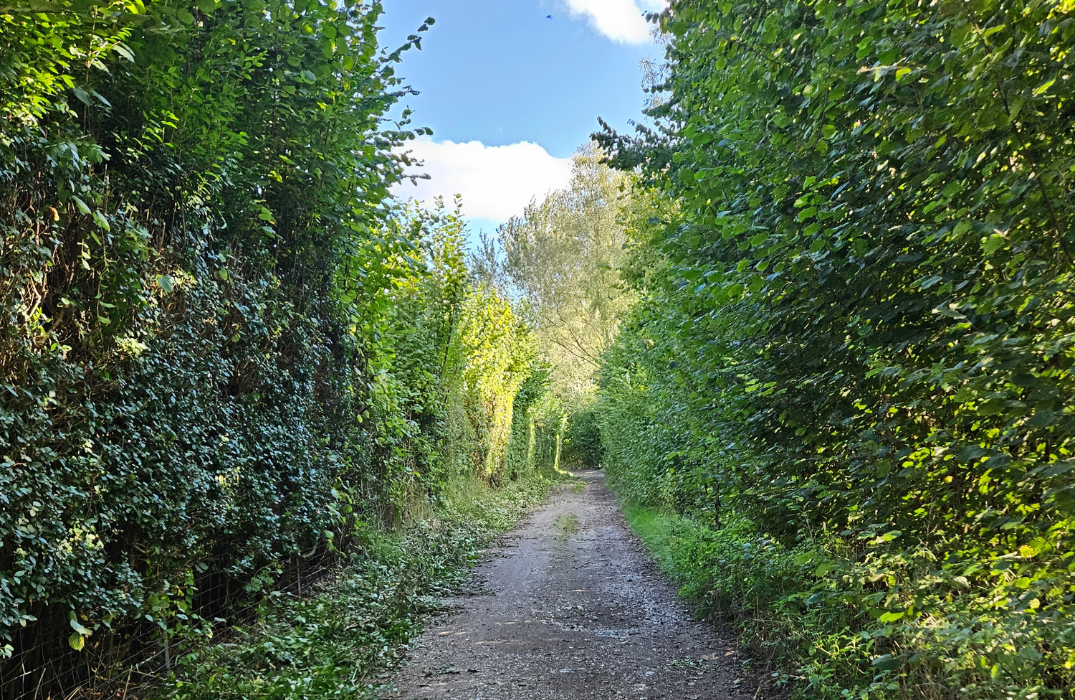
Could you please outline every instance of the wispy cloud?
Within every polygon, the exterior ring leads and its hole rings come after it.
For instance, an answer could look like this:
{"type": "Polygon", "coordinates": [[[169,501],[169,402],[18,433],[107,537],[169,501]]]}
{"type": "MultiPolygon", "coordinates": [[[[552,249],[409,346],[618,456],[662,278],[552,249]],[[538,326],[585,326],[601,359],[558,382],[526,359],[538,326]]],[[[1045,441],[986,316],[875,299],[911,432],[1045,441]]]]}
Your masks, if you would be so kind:
{"type": "Polygon", "coordinates": [[[645,21],[643,13],[663,10],[667,5],[667,0],[564,0],[573,17],[586,17],[597,31],[613,41],[621,43],[640,44],[649,42],[651,25],[645,21]]]}
{"type": "Polygon", "coordinates": [[[410,168],[408,174],[429,174],[429,180],[418,180],[417,187],[406,181],[394,187],[393,194],[401,198],[413,198],[429,205],[436,196],[443,196],[450,205],[454,194],[461,194],[464,215],[503,223],[512,216],[522,214],[524,208],[534,196],[540,200],[551,191],[568,185],[571,173],[571,158],[555,158],[537,144],[524,142],[501,146],[488,146],[478,141],[463,143],[419,139],[409,143],[407,147],[412,159],[424,161],[423,166],[410,168]]]}

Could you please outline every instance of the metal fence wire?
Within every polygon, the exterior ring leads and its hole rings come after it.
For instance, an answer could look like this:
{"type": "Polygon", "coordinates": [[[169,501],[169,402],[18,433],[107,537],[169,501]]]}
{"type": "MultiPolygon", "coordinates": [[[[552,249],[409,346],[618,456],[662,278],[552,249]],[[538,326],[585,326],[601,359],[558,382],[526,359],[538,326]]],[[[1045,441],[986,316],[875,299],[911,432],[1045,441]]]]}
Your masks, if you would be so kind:
{"type": "MultiPolygon", "coordinates": [[[[92,700],[140,698],[151,694],[170,678],[178,659],[207,642],[204,635],[177,635],[176,631],[144,617],[96,630],[78,651],[68,641],[72,631],[68,607],[41,606],[33,612],[38,619],[11,633],[14,652],[10,658],[0,659],[0,700],[92,700]]],[[[320,546],[307,556],[294,557],[281,566],[270,591],[249,591],[249,580],[240,580],[220,570],[208,569],[196,580],[191,619],[212,624],[213,642],[219,642],[236,625],[253,621],[268,592],[299,597],[308,594],[338,568],[343,558],[339,552],[320,546]]]]}

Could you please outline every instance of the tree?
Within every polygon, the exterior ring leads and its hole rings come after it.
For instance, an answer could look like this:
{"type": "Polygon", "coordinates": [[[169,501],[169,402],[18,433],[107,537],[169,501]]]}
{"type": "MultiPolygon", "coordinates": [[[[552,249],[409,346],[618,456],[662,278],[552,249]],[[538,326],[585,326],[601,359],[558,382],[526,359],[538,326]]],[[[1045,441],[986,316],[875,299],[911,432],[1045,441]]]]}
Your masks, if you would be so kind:
{"type": "Polygon", "coordinates": [[[505,255],[498,271],[515,296],[522,298],[534,320],[539,341],[552,366],[556,390],[569,409],[582,403],[592,394],[593,376],[603,351],[613,342],[623,313],[631,304],[632,294],[620,283],[619,270],[625,260],[625,233],[620,221],[630,203],[629,189],[630,177],[603,164],[603,153],[592,143],[575,153],[570,184],[539,203],[533,201],[520,217],[514,217],[497,232],[505,255]]]}

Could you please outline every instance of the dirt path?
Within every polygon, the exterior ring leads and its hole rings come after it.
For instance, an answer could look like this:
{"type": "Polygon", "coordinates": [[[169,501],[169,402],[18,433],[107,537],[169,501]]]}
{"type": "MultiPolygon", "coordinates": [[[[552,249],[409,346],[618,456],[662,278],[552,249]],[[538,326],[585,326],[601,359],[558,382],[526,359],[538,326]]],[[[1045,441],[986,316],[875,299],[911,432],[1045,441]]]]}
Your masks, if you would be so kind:
{"type": "Polygon", "coordinates": [[[755,688],[743,674],[732,635],[692,620],[627,526],[601,472],[582,472],[585,488],[564,488],[514,532],[477,571],[480,594],[447,601],[455,610],[430,624],[386,699],[415,700],[446,698],[494,700],[609,698],[699,700],[755,697],[755,688]]]}

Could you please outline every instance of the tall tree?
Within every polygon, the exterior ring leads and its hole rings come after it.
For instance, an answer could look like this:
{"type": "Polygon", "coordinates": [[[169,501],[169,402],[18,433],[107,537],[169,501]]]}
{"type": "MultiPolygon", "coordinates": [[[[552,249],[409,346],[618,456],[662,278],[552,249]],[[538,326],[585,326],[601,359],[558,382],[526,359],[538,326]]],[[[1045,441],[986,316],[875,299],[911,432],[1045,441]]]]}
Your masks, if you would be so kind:
{"type": "Polygon", "coordinates": [[[569,408],[592,393],[592,379],[601,355],[615,337],[620,318],[631,303],[631,295],[620,283],[618,270],[625,260],[625,235],[621,220],[629,204],[629,176],[611,169],[602,163],[603,153],[592,143],[580,149],[574,157],[570,185],[549,195],[543,202],[532,202],[520,217],[514,217],[498,231],[505,255],[500,272],[513,293],[524,298],[532,314],[540,342],[552,365],[555,387],[569,408]]]}

